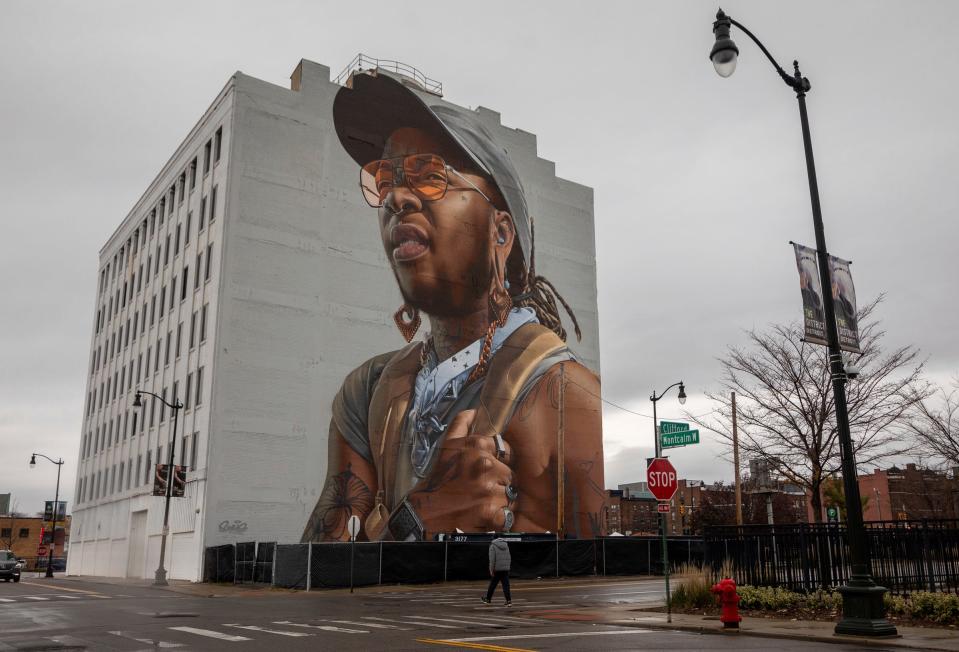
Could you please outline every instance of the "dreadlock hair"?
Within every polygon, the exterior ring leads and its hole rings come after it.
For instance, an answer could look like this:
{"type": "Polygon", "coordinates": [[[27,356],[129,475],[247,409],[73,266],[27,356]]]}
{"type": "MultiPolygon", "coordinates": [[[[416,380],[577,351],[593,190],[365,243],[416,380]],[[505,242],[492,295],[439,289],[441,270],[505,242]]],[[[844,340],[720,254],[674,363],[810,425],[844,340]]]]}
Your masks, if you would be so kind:
{"type": "Polygon", "coordinates": [[[543,276],[536,274],[535,261],[535,220],[530,214],[530,232],[531,246],[529,268],[525,276],[525,283],[523,287],[523,292],[512,297],[514,306],[521,307],[528,307],[533,309],[540,324],[551,330],[565,342],[567,338],[567,334],[562,324],[556,300],[560,302],[573,323],[576,336],[578,341],[582,340],[581,330],[574,312],[567,302],[551,282],[543,276]]]}

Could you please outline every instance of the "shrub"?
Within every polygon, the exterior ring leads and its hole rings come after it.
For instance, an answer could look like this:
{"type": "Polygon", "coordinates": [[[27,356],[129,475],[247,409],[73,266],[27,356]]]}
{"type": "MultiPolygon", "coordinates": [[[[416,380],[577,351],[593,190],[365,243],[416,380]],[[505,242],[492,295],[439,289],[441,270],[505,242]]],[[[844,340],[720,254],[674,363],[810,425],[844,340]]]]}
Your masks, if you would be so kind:
{"type": "Polygon", "coordinates": [[[683,576],[684,580],[676,587],[671,596],[671,605],[680,608],[690,608],[701,609],[715,604],[715,599],[711,591],[712,584],[708,575],[703,569],[685,564],[677,570],[677,575],[683,576]]]}
{"type": "Polygon", "coordinates": [[[803,596],[778,587],[757,587],[745,585],[737,588],[737,592],[741,595],[740,607],[744,609],[767,610],[782,610],[800,605],[803,596]]]}
{"type": "Polygon", "coordinates": [[[913,617],[929,620],[944,624],[959,624],[959,596],[940,593],[917,592],[910,595],[909,610],[913,617]]]}

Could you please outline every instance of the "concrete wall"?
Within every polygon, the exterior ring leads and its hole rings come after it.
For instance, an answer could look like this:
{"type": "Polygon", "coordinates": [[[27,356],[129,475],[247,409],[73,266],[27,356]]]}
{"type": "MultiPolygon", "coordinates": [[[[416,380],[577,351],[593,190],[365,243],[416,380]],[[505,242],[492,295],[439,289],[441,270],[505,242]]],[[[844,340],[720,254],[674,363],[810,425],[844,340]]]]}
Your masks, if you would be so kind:
{"type": "MultiPolygon", "coordinates": [[[[240,74],[235,77],[235,99],[219,288],[209,471],[209,498],[206,505],[204,546],[250,540],[296,542],[321,489],[326,470],[327,433],[331,401],[346,374],[371,356],[404,344],[391,319],[401,301],[379,239],[374,211],[366,205],[357,187],[358,169],[341,148],[332,126],[332,101],[339,87],[329,82],[329,68],[303,61],[298,92],[240,74]]],[[[497,136],[505,141],[526,186],[531,211],[536,216],[538,271],[552,280],[575,309],[584,333],[583,343],[570,342],[587,365],[599,372],[599,355],[592,189],[555,177],[553,164],[537,157],[534,135],[502,126],[497,113],[480,108],[479,115],[497,136]]]]}

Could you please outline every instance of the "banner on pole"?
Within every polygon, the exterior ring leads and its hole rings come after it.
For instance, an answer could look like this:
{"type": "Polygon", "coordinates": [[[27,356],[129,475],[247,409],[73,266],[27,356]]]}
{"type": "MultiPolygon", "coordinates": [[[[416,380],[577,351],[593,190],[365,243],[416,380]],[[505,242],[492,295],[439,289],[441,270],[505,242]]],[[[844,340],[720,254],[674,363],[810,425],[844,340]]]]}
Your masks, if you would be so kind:
{"type": "Polygon", "coordinates": [[[818,269],[816,250],[799,244],[794,243],[795,256],[800,279],[800,286],[803,304],[804,326],[804,339],[810,342],[825,345],[827,344],[822,286],[818,269]]]}
{"type": "Polygon", "coordinates": [[[855,291],[850,269],[850,262],[838,258],[834,256],[829,256],[829,265],[832,282],[832,294],[834,302],[840,349],[855,353],[861,353],[859,340],[857,310],[855,291]]]}

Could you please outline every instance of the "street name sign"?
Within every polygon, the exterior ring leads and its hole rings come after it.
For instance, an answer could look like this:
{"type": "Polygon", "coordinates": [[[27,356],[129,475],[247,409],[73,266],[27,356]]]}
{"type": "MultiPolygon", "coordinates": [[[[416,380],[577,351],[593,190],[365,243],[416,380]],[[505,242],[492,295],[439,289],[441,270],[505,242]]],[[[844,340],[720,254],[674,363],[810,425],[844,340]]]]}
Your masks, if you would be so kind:
{"type": "Polygon", "coordinates": [[[660,421],[659,429],[661,435],[690,430],[688,423],[680,422],[660,421]]]}
{"type": "Polygon", "coordinates": [[[696,444],[700,443],[699,430],[688,430],[670,433],[661,434],[661,448],[667,448],[679,447],[691,444],[696,444]]]}
{"type": "Polygon", "coordinates": [[[657,504],[657,513],[670,513],[670,502],[661,502],[657,504]]]}
{"type": "Polygon", "coordinates": [[[647,483],[649,491],[660,501],[669,501],[677,491],[678,487],[678,480],[676,470],[668,459],[664,458],[655,458],[650,463],[647,469],[647,483]]]}

